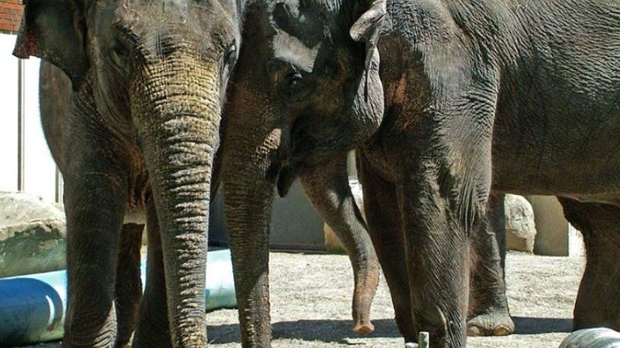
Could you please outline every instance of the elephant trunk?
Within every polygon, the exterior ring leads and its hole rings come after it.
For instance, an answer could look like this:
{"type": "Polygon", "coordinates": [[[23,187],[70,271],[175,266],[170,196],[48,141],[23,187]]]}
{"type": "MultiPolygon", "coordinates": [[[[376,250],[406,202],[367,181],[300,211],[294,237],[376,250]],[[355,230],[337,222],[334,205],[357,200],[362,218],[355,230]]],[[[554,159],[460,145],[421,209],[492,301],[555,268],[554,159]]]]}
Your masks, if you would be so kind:
{"type": "Polygon", "coordinates": [[[151,181],[152,191],[161,233],[166,289],[168,296],[168,313],[173,347],[204,347],[206,343],[206,330],[204,297],[210,184],[213,158],[219,142],[219,125],[221,114],[219,66],[217,62],[189,61],[187,57],[177,59],[173,56],[154,64],[146,65],[144,74],[147,78],[135,80],[133,95],[138,97],[132,103],[132,112],[151,181]]]}
{"type": "Polygon", "coordinates": [[[268,270],[269,254],[269,228],[275,184],[267,180],[267,173],[281,141],[279,130],[260,123],[263,119],[258,115],[249,119],[258,123],[247,124],[248,117],[229,118],[229,131],[225,142],[223,170],[224,178],[224,199],[229,239],[233,260],[237,301],[243,347],[270,347],[271,337],[268,270]],[[252,144],[261,144],[258,148],[252,144]],[[273,129],[271,133],[265,129],[273,129]]]}

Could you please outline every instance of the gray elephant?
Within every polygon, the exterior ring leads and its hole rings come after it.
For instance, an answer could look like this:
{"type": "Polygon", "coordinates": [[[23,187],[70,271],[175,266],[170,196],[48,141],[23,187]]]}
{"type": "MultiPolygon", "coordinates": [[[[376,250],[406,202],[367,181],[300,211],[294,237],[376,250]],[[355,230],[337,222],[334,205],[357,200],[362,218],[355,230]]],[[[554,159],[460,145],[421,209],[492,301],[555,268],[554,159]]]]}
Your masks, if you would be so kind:
{"type": "MultiPolygon", "coordinates": [[[[352,304],[352,311],[354,322],[354,331],[360,334],[371,333],[374,329],[370,317],[370,308],[379,280],[380,267],[360,211],[354,201],[348,181],[347,158],[336,157],[334,161],[328,161],[302,177],[303,187],[317,211],[333,229],[342,242],[350,258],[354,273],[355,286],[352,304]]],[[[128,239],[121,243],[122,247],[118,255],[116,290],[116,305],[118,329],[117,337],[121,344],[126,343],[134,329],[137,318],[137,308],[141,298],[140,259],[141,236],[144,226],[144,222],[141,216],[134,216],[132,222],[128,222],[123,225],[122,237],[128,239]]],[[[71,82],[64,72],[42,59],[40,73],[40,109],[44,132],[55,161],[63,167],[63,140],[72,91],[71,82]]],[[[211,200],[213,200],[218,184],[221,180],[221,151],[217,151],[212,172],[211,200]]],[[[222,119],[220,132],[225,132],[226,122],[222,119]]]]}
{"type": "MultiPolygon", "coordinates": [[[[432,347],[465,347],[469,303],[479,297],[467,291],[470,278],[487,279],[490,293],[503,291],[503,283],[496,271],[484,269],[500,254],[490,241],[497,222],[489,212],[502,193],[558,195],[567,219],[583,232],[587,253],[587,264],[574,311],[574,328],[606,326],[620,330],[620,269],[615,257],[620,252],[618,174],[620,139],[620,5],[613,1],[597,0],[585,2],[550,0],[532,1],[452,0],[368,2],[352,1],[281,0],[250,6],[245,16],[244,39],[227,107],[228,127],[224,151],[225,203],[232,248],[235,255],[243,346],[270,346],[267,257],[266,245],[273,187],[284,194],[294,177],[353,148],[358,148],[360,180],[363,186],[367,224],[390,288],[398,326],[406,342],[415,341],[419,331],[430,331],[432,347]]],[[[505,305],[490,303],[488,309],[505,305]]]]}
{"type": "Polygon", "coordinates": [[[19,57],[38,56],[59,67],[69,76],[73,90],[67,118],[43,120],[50,145],[65,182],[64,199],[67,221],[68,306],[63,343],[65,347],[103,347],[120,346],[128,340],[136,313],[129,305],[136,300],[134,267],[135,239],[124,236],[133,225],[123,225],[124,218],[135,213],[146,213],[149,234],[147,281],[133,341],[134,347],[203,347],[207,345],[204,296],[210,181],[214,155],[219,143],[219,126],[225,89],[240,37],[237,3],[233,1],[200,1],[26,0],[23,19],[14,54],[19,57]]]}

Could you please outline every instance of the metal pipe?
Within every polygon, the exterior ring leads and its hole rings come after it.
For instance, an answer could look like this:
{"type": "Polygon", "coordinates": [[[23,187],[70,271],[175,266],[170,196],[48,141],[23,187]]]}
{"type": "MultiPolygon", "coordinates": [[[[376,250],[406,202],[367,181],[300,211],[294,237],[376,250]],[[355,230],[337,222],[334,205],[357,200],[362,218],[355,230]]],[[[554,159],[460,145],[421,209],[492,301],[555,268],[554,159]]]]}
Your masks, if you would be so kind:
{"type": "Polygon", "coordinates": [[[428,348],[430,347],[429,332],[425,332],[423,331],[419,333],[419,348],[428,348]]]}
{"type": "Polygon", "coordinates": [[[18,160],[17,187],[18,191],[24,191],[25,155],[25,67],[24,60],[18,58],[18,145],[18,160]]]}
{"type": "MultiPolygon", "coordinates": [[[[0,317],[2,324],[0,328],[0,345],[5,346],[23,345],[61,339],[64,332],[63,324],[65,319],[67,302],[66,287],[66,270],[26,275],[0,279],[0,317]]],[[[206,285],[204,290],[205,304],[207,311],[223,308],[236,308],[236,299],[230,249],[223,250],[211,251],[207,252],[207,262],[209,270],[206,276],[206,285]]],[[[141,268],[142,285],[146,283],[146,262],[142,261],[141,268]]]]}
{"type": "Polygon", "coordinates": [[[57,203],[61,203],[63,198],[62,195],[63,190],[62,189],[62,176],[59,169],[56,166],[55,175],[55,200],[57,203]]]}

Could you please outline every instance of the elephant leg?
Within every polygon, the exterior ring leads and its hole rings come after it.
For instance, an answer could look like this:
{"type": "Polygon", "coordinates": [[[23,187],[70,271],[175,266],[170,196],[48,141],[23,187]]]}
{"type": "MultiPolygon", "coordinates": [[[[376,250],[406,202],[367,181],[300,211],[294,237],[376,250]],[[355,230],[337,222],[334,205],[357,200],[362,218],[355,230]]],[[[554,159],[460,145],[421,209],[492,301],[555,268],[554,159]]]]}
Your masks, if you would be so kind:
{"type": "MultiPolygon", "coordinates": [[[[100,163],[90,166],[86,163],[80,163],[79,173],[85,173],[80,175],[65,175],[65,207],[67,218],[67,262],[68,304],[63,347],[111,347],[115,344],[117,327],[114,301],[116,296],[115,291],[117,256],[117,248],[125,210],[127,188],[122,183],[121,176],[102,172],[100,163]]],[[[90,158],[100,158],[104,156],[93,156],[90,158]]]]}
{"type": "Polygon", "coordinates": [[[144,224],[125,223],[122,228],[121,242],[119,248],[116,281],[116,298],[115,302],[117,322],[117,332],[116,347],[122,347],[128,344],[135,328],[137,323],[142,294],[141,265],[141,256],[142,236],[144,224]]]}
{"type": "Polygon", "coordinates": [[[416,161],[401,159],[400,163],[406,163],[407,167],[396,186],[397,203],[402,215],[404,230],[404,244],[411,300],[414,333],[428,331],[433,347],[449,348],[466,347],[467,317],[469,301],[470,270],[472,249],[471,236],[476,233],[485,217],[490,183],[490,175],[486,168],[477,168],[476,157],[482,163],[490,163],[481,155],[482,149],[473,149],[471,154],[457,155],[437,154],[436,148],[432,146],[410,156],[416,161]],[[452,162],[446,157],[453,156],[464,160],[452,162]]]}
{"type": "Polygon", "coordinates": [[[566,198],[558,198],[563,208],[566,219],[582,233],[584,239],[586,252],[586,266],[580,285],[574,310],[574,318],[573,325],[575,330],[594,327],[606,327],[616,330],[620,330],[620,275],[620,265],[617,260],[620,253],[620,208],[612,205],[597,203],[588,203],[566,198]]]}
{"type": "Polygon", "coordinates": [[[359,334],[367,334],[375,330],[370,320],[370,307],[378,285],[380,270],[380,266],[369,236],[361,213],[354,200],[349,184],[347,170],[347,153],[343,154],[326,163],[308,168],[300,176],[306,194],[321,217],[334,231],[343,243],[353,267],[355,284],[352,307],[352,314],[354,322],[354,331],[359,334]]]}
{"type": "Polygon", "coordinates": [[[146,284],[140,311],[139,321],[136,330],[132,344],[133,347],[160,347],[164,348],[173,346],[169,326],[168,312],[167,308],[168,304],[166,293],[166,286],[163,259],[163,252],[161,240],[159,223],[157,213],[152,199],[150,199],[147,205],[147,232],[148,240],[147,257],[146,284]]]}
{"type": "Polygon", "coordinates": [[[389,288],[395,313],[395,319],[398,327],[406,342],[417,342],[417,336],[414,330],[410,297],[410,289],[407,277],[407,272],[401,216],[396,203],[396,195],[395,186],[386,182],[371,171],[363,160],[359,160],[358,172],[364,195],[364,209],[369,232],[386,280],[389,288]]]}
{"type": "MultiPolygon", "coordinates": [[[[401,209],[404,223],[404,244],[412,308],[413,326],[415,334],[424,331],[428,332],[434,347],[449,348],[466,347],[466,326],[469,292],[469,267],[470,263],[468,234],[461,225],[461,221],[455,218],[451,212],[446,212],[443,208],[447,205],[444,198],[439,193],[421,185],[416,187],[414,182],[406,182],[397,189],[398,205],[401,209]]],[[[417,183],[425,179],[419,178],[411,178],[417,183]]]]}
{"type": "Polygon", "coordinates": [[[468,336],[502,336],[511,334],[514,330],[514,323],[510,316],[506,295],[505,276],[505,231],[504,194],[494,194],[489,197],[487,215],[477,232],[472,237],[472,243],[475,262],[472,266],[470,284],[469,309],[467,328],[468,336]]]}

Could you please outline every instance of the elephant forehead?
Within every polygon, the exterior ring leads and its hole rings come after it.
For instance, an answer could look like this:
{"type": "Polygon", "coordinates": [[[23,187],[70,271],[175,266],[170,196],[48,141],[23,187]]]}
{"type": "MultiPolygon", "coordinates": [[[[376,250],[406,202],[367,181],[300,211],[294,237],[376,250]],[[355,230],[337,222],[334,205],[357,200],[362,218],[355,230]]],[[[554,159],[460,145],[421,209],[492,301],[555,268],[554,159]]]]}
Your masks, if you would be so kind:
{"type": "Polygon", "coordinates": [[[272,25],[277,29],[283,30],[299,39],[309,46],[313,46],[322,41],[333,41],[333,36],[341,34],[338,25],[333,26],[337,22],[338,13],[338,9],[332,6],[326,6],[335,2],[326,1],[308,0],[304,1],[294,0],[280,0],[274,4],[270,14],[272,25]]]}
{"type": "Polygon", "coordinates": [[[150,0],[102,0],[97,2],[97,6],[91,7],[93,23],[93,36],[102,43],[108,41],[113,42],[113,38],[119,38],[129,45],[139,45],[152,55],[157,56],[164,47],[181,47],[187,42],[200,45],[203,52],[211,52],[210,48],[215,47],[215,51],[219,52],[239,36],[239,25],[234,13],[235,9],[234,4],[224,5],[221,1],[235,2],[232,0],[150,0]]]}
{"type": "Polygon", "coordinates": [[[300,69],[306,72],[312,72],[321,44],[319,43],[312,47],[308,47],[299,39],[283,31],[279,31],[273,39],[272,45],[274,58],[278,59],[285,62],[293,64],[300,69]]]}
{"type": "MultiPolygon", "coordinates": [[[[225,18],[216,16],[209,16],[208,21],[204,14],[216,14],[223,10],[230,12],[232,9],[224,4],[219,0],[97,0],[98,9],[107,8],[112,9],[113,15],[112,20],[122,22],[131,22],[135,25],[141,24],[150,25],[158,21],[164,20],[169,23],[179,23],[185,25],[191,25],[191,23],[219,21],[225,18]]],[[[222,2],[235,2],[232,0],[223,0],[222,2]]]]}

